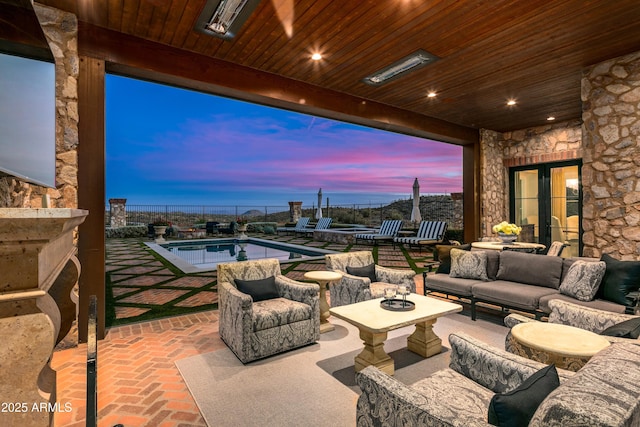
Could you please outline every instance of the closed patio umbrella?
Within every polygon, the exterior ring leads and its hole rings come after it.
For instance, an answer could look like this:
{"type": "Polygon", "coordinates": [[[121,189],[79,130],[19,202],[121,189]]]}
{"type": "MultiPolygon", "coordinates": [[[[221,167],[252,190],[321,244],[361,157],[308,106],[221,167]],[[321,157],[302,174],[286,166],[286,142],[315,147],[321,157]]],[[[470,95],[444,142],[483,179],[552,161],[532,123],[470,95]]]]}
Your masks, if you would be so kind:
{"type": "Polygon", "coordinates": [[[320,187],[318,194],[318,206],[315,218],[317,219],[321,219],[322,217],[322,210],[321,206],[322,202],[322,191],[320,187]]]}
{"type": "Polygon", "coordinates": [[[422,221],[422,217],[421,216],[419,207],[420,197],[420,187],[418,182],[418,178],[415,178],[413,186],[413,207],[411,215],[411,221],[415,223],[422,221]]]}

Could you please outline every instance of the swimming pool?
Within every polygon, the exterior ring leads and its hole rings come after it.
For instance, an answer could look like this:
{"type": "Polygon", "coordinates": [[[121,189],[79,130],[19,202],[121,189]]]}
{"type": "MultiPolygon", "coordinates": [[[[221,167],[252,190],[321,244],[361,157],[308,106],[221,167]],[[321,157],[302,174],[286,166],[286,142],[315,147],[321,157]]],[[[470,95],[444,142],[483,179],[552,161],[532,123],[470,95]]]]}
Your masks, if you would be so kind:
{"type": "Polygon", "coordinates": [[[235,239],[219,239],[179,241],[159,245],[154,243],[145,243],[154,251],[185,273],[192,273],[216,270],[218,264],[222,263],[269,258],[279,259],[281,263],[297,261],[304,259],[311,260],[322,259],[325,254],[336,253],[335,251],[325,250],[255,238],[239,241],[235,239]]]}

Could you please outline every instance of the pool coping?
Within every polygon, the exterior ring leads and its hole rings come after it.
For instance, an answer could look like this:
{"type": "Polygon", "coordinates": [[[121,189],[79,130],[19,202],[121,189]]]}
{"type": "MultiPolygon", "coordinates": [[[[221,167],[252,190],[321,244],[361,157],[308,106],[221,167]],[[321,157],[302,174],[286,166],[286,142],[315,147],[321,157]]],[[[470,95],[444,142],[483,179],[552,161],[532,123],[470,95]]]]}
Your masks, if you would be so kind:
{"type": "MultiPolygon", "coordinates": [[[[210,239],[199,239],[173,240],[167,243],[185,243],[193,244],[197,243],[202,244],[213,243],[232,240],[242,242],[249,242],[266,243],[272,246],[276,245],[281,247],[322,253],[322,255],[312,256],[302,259],[284,260],[280,260],[280,264],[304,261],[314,261],[324,259],[325,254],[330,254],[341,253],[338,251],[329,250],[325,249],[274,241],[272,240],[249,237],[245,240],[241,240],[227,237],[228,238],[210,239]]],[[[184,273],[189,274],[217,271],[217,267],[201,268],[193,265],[184,259],[163,248],[161,245],[154,242],[144,242],[148,247],[177,268],[184,273]]]]}

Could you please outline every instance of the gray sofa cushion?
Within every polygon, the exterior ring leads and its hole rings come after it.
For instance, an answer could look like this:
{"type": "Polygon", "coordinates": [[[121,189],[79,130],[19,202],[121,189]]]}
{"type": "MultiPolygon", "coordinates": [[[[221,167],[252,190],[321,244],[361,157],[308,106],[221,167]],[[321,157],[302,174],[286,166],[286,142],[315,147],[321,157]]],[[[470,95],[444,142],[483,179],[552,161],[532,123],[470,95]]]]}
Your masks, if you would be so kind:
{"type": "Polygon", "coordinates": [[[554,293],[540,297],[539,304],[539,309],[546,313],[550,313],[551,309],[548,302],[554,299],[558,299],[583,306],[607,311],[615,313],[625,313],[625,306],[623,305],[600,299],[595,299],[591,301],[581,301],[569,296],[558,293],[554,293]]]}
{"type": "Polygon", "coordinates": [[[432,289],[456,295],[471,297],[472,295],[472,289],[473,285],[483,282],[476,279],[471,279],[453,278],[446,274],[433,274],[431,275],[427,275],[426,283],[428,289],[432,289]]]}
{"type": "Polygon", "coordinates": [[[486,251],[487,257],[487,275],[489,280],[496,280],[499,268],[500,258],[500,251],[490,250],[486,251]]]}
{"type": "Polygon", "coordinates": [[[565,381],[544,400],[535,413],[529,426],[562,426],[566,425],[577,426],[640,426],[640,355],[639,346],[628,343],[616,343],[598,353],[572,378],[565,381]]]}
{"type": "MultiPolygon", "coordinates": [[[[560,294],[557,290],[545,287],[500,280],[489,282],[481,282],[473,285],[472,292],[474,296],[479,299],[496,303],[500,305],[504,305],[521,308],[528,310],[533,310],[537,309],[540,298],[546,295],[555,294],[560,294]]],[[[532,255],[535,256],[544,257],[540,255],[532,255]]]]}
{"type": "Polygon", "coordinates": [[[540,286],[557,289],[559,288],[563,262],[561,257],[544,256],[508,251],[502,251],[500,254],[500,263],[497,275],[497,279],[502,280],[540,286]]]}

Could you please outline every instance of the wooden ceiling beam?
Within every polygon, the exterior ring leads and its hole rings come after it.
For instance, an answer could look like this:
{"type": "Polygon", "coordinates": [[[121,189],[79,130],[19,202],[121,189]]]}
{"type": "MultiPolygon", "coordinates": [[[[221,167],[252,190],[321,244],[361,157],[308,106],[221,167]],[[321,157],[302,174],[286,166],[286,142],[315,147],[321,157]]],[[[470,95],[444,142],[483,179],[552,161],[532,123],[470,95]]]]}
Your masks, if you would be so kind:
{"type": "Polygon", "coordinates": [[[277,107],[326,117],[391,131],[462,145],[478,143],[477,130],[390,106],[283,77],[148,41],[80,22],[79,27],[79,51],[81,55],[106,60],[110,71],[135,77],[174,85],[277,107]]]}

